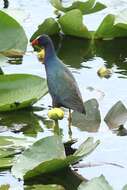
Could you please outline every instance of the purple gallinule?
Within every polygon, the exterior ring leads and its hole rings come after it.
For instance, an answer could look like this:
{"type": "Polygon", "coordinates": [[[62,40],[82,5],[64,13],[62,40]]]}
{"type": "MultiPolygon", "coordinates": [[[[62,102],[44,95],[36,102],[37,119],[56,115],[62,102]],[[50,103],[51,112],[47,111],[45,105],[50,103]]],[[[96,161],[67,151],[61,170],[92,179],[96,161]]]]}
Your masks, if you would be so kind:
{"type": "Polygon", "coordinates": [[[71,109],[76,111],[82,113],[86,114],[82,98],[77,84],[75,79],[70,71],[61,60],[57,57],[54,46],[50,37],[49,36],[44,34],[38,38],[32,41],[32,46],[38,45],[44,48],[45,52],[44,63],[46,71],[47,77],[47,82],[49,90],[49,92],[52,98],[52,103],[53,107],[61,107],[69,108],[69,116],[71,116],[71,109]]]}

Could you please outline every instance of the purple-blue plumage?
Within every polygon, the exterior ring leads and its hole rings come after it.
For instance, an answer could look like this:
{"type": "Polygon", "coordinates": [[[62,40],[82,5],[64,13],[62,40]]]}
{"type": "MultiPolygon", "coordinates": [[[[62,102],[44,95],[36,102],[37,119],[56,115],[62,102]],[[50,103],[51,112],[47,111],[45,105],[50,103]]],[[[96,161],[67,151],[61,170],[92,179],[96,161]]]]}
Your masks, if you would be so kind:
{"type": "Polygon", "coordinates": [[[47,82],[49,90],[49,92],[52,97],[53,103],[53,107],[58,107],[62,106],[68,108],[82,113],[86,113],[85,110],[81,95],[77,84],[75,79],[70,71],[57,56],[52,42],[50,38],[46,35],[43,35],[37,39],[40,46],[41,44],[45,50],[45,56],[44,61],[47,77],[47,82]]]}

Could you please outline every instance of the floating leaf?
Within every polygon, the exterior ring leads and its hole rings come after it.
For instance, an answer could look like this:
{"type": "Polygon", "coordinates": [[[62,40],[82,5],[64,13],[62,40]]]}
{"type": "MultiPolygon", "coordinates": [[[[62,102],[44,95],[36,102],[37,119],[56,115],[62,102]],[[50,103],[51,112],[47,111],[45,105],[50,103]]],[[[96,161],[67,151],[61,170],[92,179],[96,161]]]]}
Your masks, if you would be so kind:
{"type": "Polygon", "coordinates": [[[98,141],[94,143],[93,142],[93,138],[88,138],[79,148],[73,155],[69,156],[65,156],[64,146],[61,141],[61,138],[57,136],[50,136],[52,137],[47,137],[40,140],[35,143],[28,149],[24,151],[22,155],[19,156],[19,157],[15,163],[12,168],[12,174],[18,178],[22,178],[27,179],[37,176],[41,174],[53,172],[67,167],[71,164],[76,163],[74,162],[78,161],[85,156],[91,153],[96,147],[99,143],[98,141]]]}
{"type": "Polygon", "coordinates": [[[125,12],[127,12],[127,10],[124,11],[118,15],[116,16],[112,14],[107,15],[104,19],[99,27],[95,33],[94,38],[97,39],[101,38],[104,39],[109,39],[121,37],[127,37],[127,13],[125,16],[125,12]],[[121,17],[121,14],[124,14],[125,17],[121,17]]]}
{"type": "Polygon", "coordinates": [[[58,23],[54,20],[56,19],[51,18],[47,18],[43,23],[38,26],[38,30],[33,34],[30,40],[31,41],[39,36],[43,34],[51,35],[58,34],[60,30],[58,23]]]}
{"type": "Polygon", "coordinates": [[[92,38],[91,37],[91,35],[87,28],[83,23],[83,17],[81,11],[77,9],[73,9],[75,10],[72,10],[66,13],[66,14],[59,18],[59,22],[61,26],[61,28],[64,34],[69,35],[80,37],[88,39],[92,38]]]}
{"type": "Polygon", "coordinates": [[[103,4],[99,2],[95,3],[96,0],[87,0],[86,2],[78,1],[73,2],[71,6],[66,7],[65,8],[62,4],[60,0],[50,0],[51,4],[57,9],[64,12],[67,12],[74,9],[79,9],[83,14],[87,14],[99,11],[105,8],[107,7],[103,4]]]}
{"type": "MultiPolygon", "coordinates": [[[[26,175],[28,175],[27,173],[33,172],[32,171],[32,170],[42,163],[49,161],[49,162],[55,159],[64,159],[65,157],[64,147],[61,141],[61,138],[60,138],[56,136],[52,136],[50,137],[44,138],[34,143],[33,146],[25,151],[24,152],[19,158],[12,168],[12,172],[16,177],[21,178],[26,175]],[[36,158],[35,160],[35,156],[36,154],[36,158]],[[18,165],[18,170],[17,168],[18,165]]],[[[43,171],[39,171],[42,172],[47,172],[44,170],[52,170],[53,165],[51,163],[50,168],[45,166],[44,165],[43,171]]],[[[34,171],[34,175],[37,175],[36,170],[34,171]]]]}
{"type": "Polygon", "coordinates": [[[104,120],[107,124],[110,129],[117,128],[121,125],[124,125],[127,120],[127,110],[123,103],[120,101],[118,101],[109,111],[105,117],[104,120]]]}
{"type": "Polygon", "coordinates": [[[96,190],[103,190],[101,189],[106,190],[113,190],[113,189],[108,183],[103,175],[99,176],[101,177],[94,178],[86,183],[87,182],[82,182],[78,188],[78,190],[93,190],[91,189],[96,190]]]}
{"type": "Polygon", "coordinates": [[[69,167],[58,171],[46,174],[41,174],[43,175],[38,176],[33,180],[29,179],[28,181],[25,181],[25,185],[35,185],[35,181],[39,184],[43,184],[47,185],[52,184],[56,184],[60,185],[66,189],[69,190],[77,190],[78,187],[81,182],[85,181],[89,181],[87,180],[82,176],[70,168],[69,167]]]}
{"type": "Polygon", "coordinates": [[[10,168],[12,166],[13,162],[13,157],[17,154],[21,153],[21,151],[22,151],[31,144],[34,142],[29,140],[25,138],[18,138],[7,136],[0,136],[0,170],[7,168],[10,168]]]}
{"type": "Polygon", "coordinates": [[[7,148],[3,149],[0,149],[0,159],[5,158],[12,156],[16,154],[15,150],[11,149],[5,149],[7,148]]]}
{"type": "Polygon", "coordinates": [[[79,128],[84,131],[95,132],[97,131],[100,125],[101,119],[99,108],[99,107],[98,103],[96,99],[91,99],[87,101],[86,101],[84,105],[86,110],[87,115],[74,111],[72,114],[72,125],[73,125],[79,128]]]}
{"type": "Polygon", "coordinates": [[[6,149],[10,148],[17,149],[28,148],[29,145],[33,143],[33,141],[29,140],[26,138],[19,138],[8,136],[0,136],[0,149],[6,149]]]}
{"type": "Polygon", "coordinates": [[[64,190],[64,188],[62,186],[58,185],[35,185],[31,186],[27,186],[26,185],[25,190],[64,190]]]}
{"type": "Polygon", "coordinates": [[[45,79],[43,79],[37,76],[25,74],[13,74],[11,75],[0,75],[0,110],[1,112],[6,111],[15,110],[29,106],[36,102],[39,99],[47,93],[48,89],[47,90],[47,85],[45,79]]]}
{"type": "Polygon", "coordinates": [[[1,170],[6,168],[10,168],[13,164],[13,158],[11,157],[7,158],[4,158],[0,159],[0,168],[1,170]]]}
{"type": "Polygon", "coordinates": [[[23,55],[26,49],[27,45],[27,38],[25,33],[23,29],[17,21],[12,18],[12,17],[1,11],[0,12],[0,45],[0,52],[5,54],[9,56],[16,55],[14,56],[19,56],[23,55]]]}

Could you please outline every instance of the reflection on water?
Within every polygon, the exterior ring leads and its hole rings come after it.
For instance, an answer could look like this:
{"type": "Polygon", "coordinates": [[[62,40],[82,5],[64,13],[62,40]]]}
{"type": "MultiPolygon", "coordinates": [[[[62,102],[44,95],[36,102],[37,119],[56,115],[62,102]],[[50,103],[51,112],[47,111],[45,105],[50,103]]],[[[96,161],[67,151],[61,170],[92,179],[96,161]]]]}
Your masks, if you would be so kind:
{"type": "Polygon", "coordinates": [[[60,50],[59,48],[58,56],[62,59],[65,64],[69,65],[74,68],[80,68],[80,64],[84,61],[84,58],[86,62],[87,61],[91,59],[93,57],[91,47],[92,49],[91,42],[90,40],[84,40],[80,38],[77,38],[66,36],[65,35],[61,41],[60,50]]]}
{"type": "Polygon", "coordinates": [[[11,112],[0,114],[0,125],[4,127],[7,127],[6,130],[9,130],[15,133],[22,132],[26,135],[29,136],[36,137],[38,133],[39,132],[43,132],[40,121],[44,119],[43,118],[39,119],[41,118],[35,114],[31,111],[27,110],[28,111],[22,110],[18,110],[20,111],[11,112]]]}
{"type": "Polygon", "coordinates": [[[71,37],[67,36],[63,36],[61,40],[57,38],[55,39],[54,40],[55,45],[58,52],[58,56],[62,59],[64,63],[72,67],[73,68],[77,69],[81,68],[81,63],[84,62],[90,61],[97,57],[99,57],[103,59],[107,68],[114,68],[112,67],[116,66],[116,68],[115,72],[120,74],[123,75],[127,75],[127,39],[124,38],[111,40],[107,41],[99,40],[94,41],[86,40],[78,38],[71,37]]]}
{"type": "Polygon", "coordinates": [[[117,39],[109,41],[105,41],[97,40],[95,42],[95,48],[96,56],[100,57],[105,61],[106,65],[108,68],[112,68],[112,67],[116,66],[116,72],[121,74],[122,75],[127,75],[127,45],[127,39],[121,38],[122,39],[117,39]]]}

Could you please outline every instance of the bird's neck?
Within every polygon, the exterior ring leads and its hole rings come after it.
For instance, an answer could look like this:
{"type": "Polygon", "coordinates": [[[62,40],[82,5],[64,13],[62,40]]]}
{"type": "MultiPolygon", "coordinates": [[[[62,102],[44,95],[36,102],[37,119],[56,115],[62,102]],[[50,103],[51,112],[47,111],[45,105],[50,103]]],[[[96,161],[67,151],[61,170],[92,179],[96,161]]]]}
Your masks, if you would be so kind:
{"type": "Polygon", "coordinates": [[[48,64],[49,60],[54,59],[52,58],[56,57],[56,54],[55,49],[52,43],[49,43],[45,48],[45,56],[44,60],[45,64],[48,64]]]}

